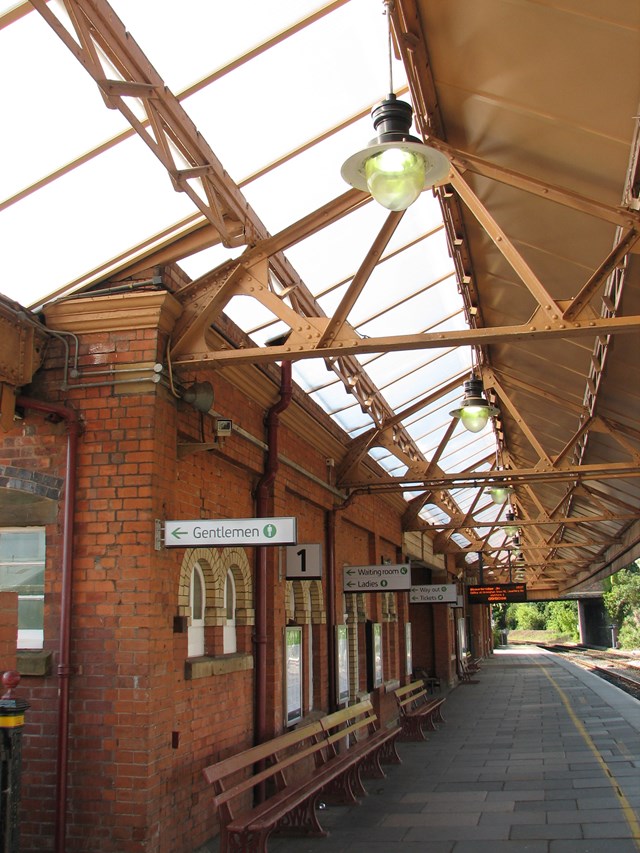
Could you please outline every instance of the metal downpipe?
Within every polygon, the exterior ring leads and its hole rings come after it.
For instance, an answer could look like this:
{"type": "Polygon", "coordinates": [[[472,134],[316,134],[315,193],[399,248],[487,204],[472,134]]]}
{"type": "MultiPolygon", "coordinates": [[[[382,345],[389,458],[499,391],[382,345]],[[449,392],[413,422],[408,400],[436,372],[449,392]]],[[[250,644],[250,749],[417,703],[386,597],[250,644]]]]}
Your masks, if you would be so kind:
{"type": "MultiPolygon", "coordinates": [[[[267,546],[258,546],[256,550],[256,611],[255,615],[256,673],[255,698],[255,744],[262,743],[266,738],[267,656],[267,546]]],[[[278,468],[278,447],[279,415],[289,406],[292,396],[292,366],[290,361],[284,361],[281,365],[280,397],[269,410],[266,417],[267,441],[267,456],[264,472],[256,489],[256,514],[259,519],[268,516],[270,491],[275,479],[278,468]]]]}
{"type": "Polygon", "coordinates": [[[80,425],[77,414],[74,410],[61,405],[20,396],[15,400],[18,406],[47,414],[52,414],[64,420],[67,425],[67,448],[65,472],[65,491],[62,538],[62,564],[58,671],[58,729],[56,771],[56,803],[55,848],[56,853],[65,853],[66,841],[67,777],[69,731],[68,732],[69,709],[70,648],[72,589],[73,543],[75,504],[77,450],[80,425]]]}

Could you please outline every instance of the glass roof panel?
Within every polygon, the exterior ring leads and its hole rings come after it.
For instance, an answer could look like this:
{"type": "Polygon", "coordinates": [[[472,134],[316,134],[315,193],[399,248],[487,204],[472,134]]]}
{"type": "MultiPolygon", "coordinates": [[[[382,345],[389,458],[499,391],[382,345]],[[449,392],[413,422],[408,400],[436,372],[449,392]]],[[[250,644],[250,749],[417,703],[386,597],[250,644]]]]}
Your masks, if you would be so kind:
{"type": "MultiPolygon", "coordinates": [[[[368,109],[392,89],[407,90],[403,64],[393,62],[393,81],[388,80],[387,25],[382,2],[373,10],[371,0],[329,3],[333,11],[280,40],[276,35],[324,7],[315,0],[284,0],[276,5],[257,0],[225,5],[184,0],[177,6],[164,0],[112,0],[113,9],[190,117],[272,235],[348,191],[339,167],[350,154],[364,147],[374,133],[368,109]],[[258,47],[275,36],[268,51],[258,47]]],[[[7,198],[124,131],[130,137],[0,212],[5,251],[2,291],[21,302],[35,303],[168,227],[198,213],[187,195],[175,192],[166,171],[117,110],[107,109],[95,83],[36,11],[0,30],[0,74],[13,85],[6,88],[5,119],[19,133],[5,134],[0,145],[6,164],[0,198],[7,198]],[[36,235],[38,252],[28,251],[36,235]]],[[[464,316],[437,200],[427,191],[402,217],[347,320],[364,336],[388,336],[464,327],[464,316]]],[[[471,367],[468,348],[360,355],[352,361],[374,384],[384,405],[376,413],[403,410],[460,376],[460,386],[412,414],[402,426],[428,461],[439,448],[471,367]]],[[[335,311],[390,213],[372,202],[287,249],[286,256],[328,317],[335,311]]],[[[294,379],[354,438],[375,422],[322,358],[295,363],[294,379]]],[[[495,442],[490,428],[472,437],[459,426],[437,463],[441,471],[472,469],[491,453],[495,442]]],[[[285,326],[260,303],[243,296],[231,300],[225,313],[261,345],[285,326]]],[[[180,263],[188,276],[196,277],[244,251],[217,246],[197,252],[180,263]]],[[[398,477],[406,473],[405,461],[379,445],[369,455],[398,477]]],[[[472,506],[478,490],[468,489],[451,493],[465,511],[472,506]]],[[[445,511],[429,503],[420,515],[441,523],[450,518],[445,511]]],[[[466,544],[463,535],[451,539],[466,544]]]]}
{"type": "Polygon", "coordinates": [[[181,0],[178,5],[168,0],[111,0],[111,5],[171,89],[175,92],[211,73],[213,61],[216,69],[222,67],[275,34],[285,29],[321,7],[317,0],[283,0],[269,4],[255,0],[245,0],[241,3],[230,3],[223,5],[193,0],[181,0]]]}

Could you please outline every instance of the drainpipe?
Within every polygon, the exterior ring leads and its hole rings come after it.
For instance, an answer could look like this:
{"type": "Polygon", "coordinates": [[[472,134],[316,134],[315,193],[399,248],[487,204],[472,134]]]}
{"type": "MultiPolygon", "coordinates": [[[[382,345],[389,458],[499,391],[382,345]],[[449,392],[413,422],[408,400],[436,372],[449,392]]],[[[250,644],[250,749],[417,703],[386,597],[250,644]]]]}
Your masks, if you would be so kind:
{"type": "MultiPolygon", "coordinates": [[[[260,744],[267,738],[266,725],[267,667],[266,653],[267,649],[267,546],[257,546],[256,551],[256,602],[255,625],[256,666],[255,707],[255,743],[260,744]]],[[[278,468],[278,446],[279,414],[289,406],[292,395],[292,366],[290,361],[283,361],[281,365],[281,374],[280,397],[269,410],[266,417],[267,439],[267,455],[265,469],[256,490],[256,513],[258,518],[267,517],[270,493],[278,468]]]]}
{"type": "Polygon", "coordinates": [[[58,668],[58,722],[56,780],[56,808],[55,853],[64,853],[66,833],[68,743],[69,694],[71,609],[72,595],[73,538],[76,484],[76,470],[78,439],[80,426],[76,411],[61,405],[20,396],[16,400],[16,406],[57,416],[67,423],[67,446],[62,541],[62,572],[58,668]]]}
{"type": "Polygon", "coordinates": [[[328,639],[328,667],[329,689],[329,708],[331,712],[337,710],[337,693],[336,652],[335,630],[336,624],[336,608],[335,604],[336,588],[336,564],[336,508],[326,511],[326,541],[327,563],[327,617],[328,639]]]}

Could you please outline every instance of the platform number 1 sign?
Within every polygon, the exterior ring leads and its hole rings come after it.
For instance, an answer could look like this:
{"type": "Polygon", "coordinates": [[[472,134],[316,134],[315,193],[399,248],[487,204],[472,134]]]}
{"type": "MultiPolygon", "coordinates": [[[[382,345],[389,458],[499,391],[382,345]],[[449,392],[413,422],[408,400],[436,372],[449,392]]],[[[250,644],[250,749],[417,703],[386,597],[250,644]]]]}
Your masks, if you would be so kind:
{"type": "Polygon", "coordinates": [[[322,575],[321,546],[319,543],[311,544],[299,544],[286,546],[286,579],[320,579],[322,575]]]}

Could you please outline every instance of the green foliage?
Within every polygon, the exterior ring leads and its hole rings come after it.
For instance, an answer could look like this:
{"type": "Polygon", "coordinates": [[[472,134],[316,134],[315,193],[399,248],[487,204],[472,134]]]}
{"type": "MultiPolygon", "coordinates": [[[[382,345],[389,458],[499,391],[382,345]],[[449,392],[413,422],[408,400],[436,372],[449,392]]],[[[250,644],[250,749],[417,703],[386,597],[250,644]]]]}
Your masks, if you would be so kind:
{"type": "Polygon", "coordinates": [[[610,591],[604,592],[603,596],[605,607],[612,620],[619,628],[618,637],[618,643],[621,648],[640,648],[640,570],[637,561],[610,578],[610,591]]]}
{"type": "Polygon", "coordinates": [[[574,640],[578,640],[578,627],[577,602],[562,601],[552,602],[533,602],[510,604],[505,607],[503,612],[499,614],[494,610],[494,625],[502,628],[502,624],[510,630],[548,630],[574,640]]]}
{"type": "Polygon", "coordinates": [[[511,629],[526,630],[543,630],[546,626],[546,619],[544,611],[544,604],[535,602],[527,603],[522,603],[508,604],[506,618],[507,627],[511,629]]]}
{"type": "Polygon", "coordinates": [[[492,622],[496,629],[503,629],[507,627],[506,617],[507,605],[501,603],[492,605],[492,622]]]}
{"type": "Polygon", "coordinates": [[[547,630],[551,630],[566,636],[575,641],[579,640],[578,621],[578,605],[576,601],[552,601],[545,604],[546,626],[547,630]]]}

